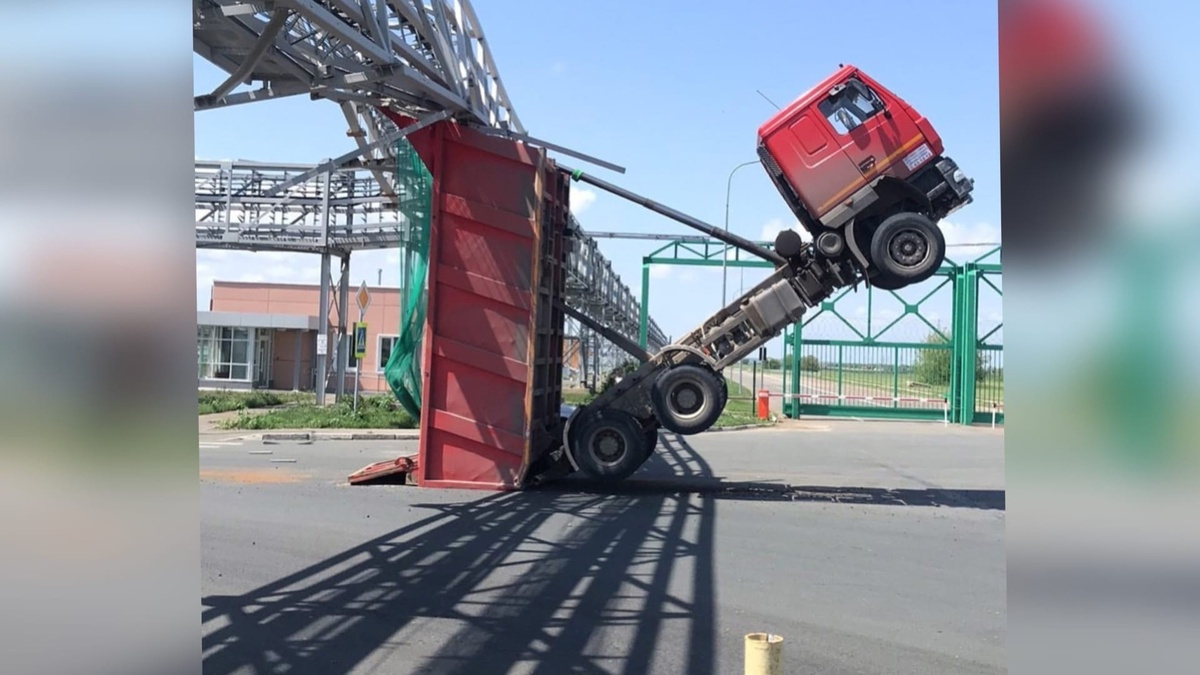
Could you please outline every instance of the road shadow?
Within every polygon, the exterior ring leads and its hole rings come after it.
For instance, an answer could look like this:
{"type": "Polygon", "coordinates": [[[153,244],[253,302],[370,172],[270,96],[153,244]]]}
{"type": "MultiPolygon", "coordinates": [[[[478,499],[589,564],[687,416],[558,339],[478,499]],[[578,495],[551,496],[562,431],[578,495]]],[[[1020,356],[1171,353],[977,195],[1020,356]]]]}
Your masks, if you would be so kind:
{"type": "Polygon", "coordinates": [[[706,464],[684,471],[677,470],[684,457],[695,456],[682,437],[663,433],[660,441],[669,447],[676,443],[688,449],[686,454],[661,451],[633,476],[619,483],[610,483],[574,476],[539,487],[539,491],[556,493],[642,496],[661,495],[696,495],[719,500],[805,502],[899,506],[968,508],[986,510],[1005,510],[1005,489],[891,488],[844,486],[797,485],[774,481],[732,481],[713,474],[706,464]]]}
{"type": "MultiPolygon", "coordinates": [[[[418,505],[437,513],[239,596],[204,596],[202,614],[205,673],[268,672],[336,674],[352,670],[418,673],[646,673],[653,669],[696,674],[715,673],[716,649],[714,558],[715,500],[689,493],[631,493],[618,486],[572,491],[560,488],[490,495],[465,503],[418,505]]],[[[644,473],[699,480],[712,477],[708,466],[682,438],[664,435],[655,458],[642,469],[644,473]]]]}

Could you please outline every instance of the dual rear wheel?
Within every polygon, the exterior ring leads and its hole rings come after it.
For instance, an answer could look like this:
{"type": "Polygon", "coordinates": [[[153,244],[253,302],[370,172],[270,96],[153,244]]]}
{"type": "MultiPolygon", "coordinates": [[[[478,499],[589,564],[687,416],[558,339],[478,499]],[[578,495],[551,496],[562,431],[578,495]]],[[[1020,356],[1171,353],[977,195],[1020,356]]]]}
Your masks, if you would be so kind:
{"type": "Polygon", "coordinates": [[[571,435],[573,439],[573,455],[580,469],[591,478],[615,480],[624,479],[636,471],[653,453],[658,441],[658,426],[646,428],[631,413],[614,408],[583,411],[579,419],[574,422],[571,435]]]}
{"type": "Polygon", "coordinates": [[[727,384],[720,374],[705,366],[682,363],[663,371],[654,382],[649,393],[656,421],[648,426],[626,411],[614,408],[584,410],[572,425],[571,435],[573,456],[580,469],[591,478],[621,480],[635,472],[652,454],[657,444],[659,428],[682,435],[689,435],[705,431],[715,424],[723,411],[728,400],[727,384]]]}

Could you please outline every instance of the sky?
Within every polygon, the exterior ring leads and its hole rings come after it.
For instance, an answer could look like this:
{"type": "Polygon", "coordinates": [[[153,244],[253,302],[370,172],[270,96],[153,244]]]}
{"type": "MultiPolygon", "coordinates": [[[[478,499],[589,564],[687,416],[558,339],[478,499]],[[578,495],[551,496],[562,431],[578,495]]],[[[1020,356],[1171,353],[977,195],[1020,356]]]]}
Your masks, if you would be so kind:
{"type": "MultiPolygon", "coordinates": [[[[782,107],[844,63],[859,66],[931,119],[949,153],[976,182],[975,201],[941,223],[950,244],[1001,241],[996,14],[994,3],[926,0],[919,5],[845,0],[836,3],[758,2],[753,12],[732,12],[726,2],[650,3],[622,0],[596,5],[533,0],[516,4],[479,0],[474,5],[513,104],[529,134],[625,167],[624,175],[563,157],[564,162],[721,227],[729,184],[729,230],[755,240],[771,240],[781,228],[799,226],[760,166],[742,167],[728,183],[732,168],[755,159],[756,129],[777,110],[764,96],[782,107]]],[[[315,163],[353,148],[336,104],[297,97],[195,113],[195,153],[198,158],[315,163]]],[[[651,271],[649,312],[669,336],[679,337],[721,307],[721,268],[654,266],[651,271]]],[[[212,279],[318,282],[317,256],[199,251],[197,255],[197,309],[207,309],[212,279]]],[[[689,228],[608,193],[577,187],[572,194],[573,210],[586,230],[694,235],[689,228]]],[[[655,242],[602,239],[598,245],[636,295],[640,293],[642,258],[656,248],[655,242]]],[[[396,285],[398,261],[393,251],[354,254],[350,283],[375,283],[382,268],[384,285],[396,285]]],[[[943,288],[921,307],[934,324],[950,325],[949,288],[943,288]]],[[[196,56],[195,93],[211,91],[226,75],[196,56]]],[[[992,327],[1002,320],[1002,297],[988,288],[981,300],[981,326],[992,327]]],[[[867,312],[865,290],[844,299],[841,313],[863,330],[867,312]]],[[[904,312],[901,302],[877,297],[870,308],[877,327],[904,312]]],[[[919,341],[929,330],[910,315],[884,337],[919,341]]],[[[811,337],[850,337],[830,316],[817,317],[805,333],[811,337]]],[[[920,299],[937,284],[935,280],[900,292],[910,304],[920,299]]],[[[961,262],[988,251],[954,246],[948,256],[961,262]]],[[[741,288],[742,275],[731,268],[728,280],[730,299],[741,288]]],[[[766,272],[746,269],[744,286],[755,284],[766,272]]]]}

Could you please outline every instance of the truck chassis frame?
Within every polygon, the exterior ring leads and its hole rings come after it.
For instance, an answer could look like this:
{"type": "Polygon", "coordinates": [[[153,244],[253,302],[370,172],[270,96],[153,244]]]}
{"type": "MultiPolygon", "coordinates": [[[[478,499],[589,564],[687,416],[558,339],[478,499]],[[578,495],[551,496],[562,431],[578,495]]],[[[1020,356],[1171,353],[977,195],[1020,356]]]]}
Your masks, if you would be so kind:
{"type": "MultiPolygon", "coordinates": [[[[776,265],[776,269],[766,278],[678,340],[653,355],[619,334],[564,306],[564,310],[641,361],[641,366],[599,395],[595,400],[577,409],[564,423],[559,447],[545,448],[541,460],[529,468],[529,485],[536,485],[583,469],[577,454],[579,420],[604,411],[620,411],[637,420],[643,433],[656,439],[660,423],[656,415],[651,392],[655,380],[665,371],[683,365],[699,365],[719,376],[724,368],[739,361],[801,319],[807,310],[817,306],[839,288],[856,285],[864,280],[864,275],[845,260],[832,260],[819,255],[811,243],[804,243],[795,231],[787,231],[778,239],[774,251],[600,179],[563,167],[573,178],[627,199],[776,265]]],[[[654,446],[648,439],[649,448],[638,465],[648,459],[654,446]]]]}

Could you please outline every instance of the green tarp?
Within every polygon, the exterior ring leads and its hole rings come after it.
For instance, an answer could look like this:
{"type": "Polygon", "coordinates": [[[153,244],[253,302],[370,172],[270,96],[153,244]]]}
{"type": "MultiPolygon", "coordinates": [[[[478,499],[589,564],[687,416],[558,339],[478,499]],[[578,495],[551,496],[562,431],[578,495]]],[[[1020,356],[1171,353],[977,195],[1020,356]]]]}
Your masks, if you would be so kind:
{"type": "Polygon", "coordinates": [[[401,312],[399,335],[385,368],[386,380],[403,408],[416,419],[420,418],[422,383],[421,368],[421,348],[427,305],[427,276],[433,180],[431,175],[410,143],[403,139],[397,145],[397,181],[399,202],[398,206],[403,232],[400,248],[400,286],[401,312]]]}

